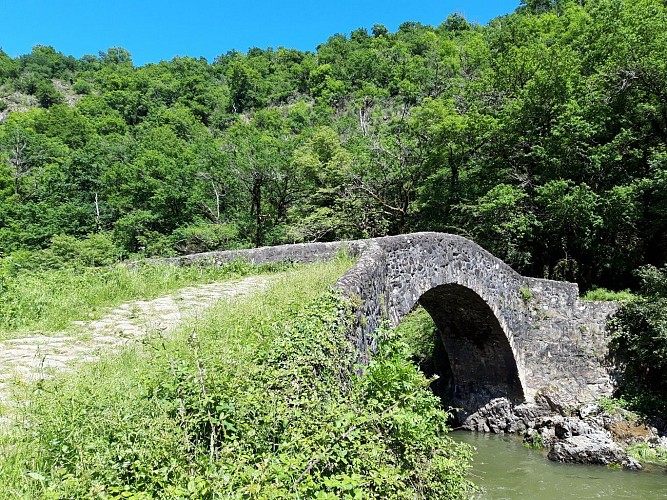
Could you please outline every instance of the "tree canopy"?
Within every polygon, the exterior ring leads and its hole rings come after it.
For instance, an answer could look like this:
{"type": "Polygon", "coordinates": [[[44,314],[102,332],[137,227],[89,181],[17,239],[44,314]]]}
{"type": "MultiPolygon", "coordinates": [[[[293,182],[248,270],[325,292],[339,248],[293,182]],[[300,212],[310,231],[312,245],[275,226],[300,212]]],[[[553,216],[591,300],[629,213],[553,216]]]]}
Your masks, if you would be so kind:
{"type": "Polygon", "coordinates": [[[470,237],[524,274],[620,288],[634,283],[633,269],[645,264],[662,266],[667,260],[667,8],[661,0],[525,1],[515,12],[480,27],[455,14],[436,27],[406,21],[393,34],[383,25],[332,36],[313,53],[279,47],[222,54],[213,61],[184,57],[136,68],[128,51],[118,46],[77,60],[42,45],[15,59],[0,51],[0,254],[48,247],[54,236],[108,233],[125,256],[138,252],[151,255],[244,246],[379,236],[419,230],[447,231],[470,237]]]}

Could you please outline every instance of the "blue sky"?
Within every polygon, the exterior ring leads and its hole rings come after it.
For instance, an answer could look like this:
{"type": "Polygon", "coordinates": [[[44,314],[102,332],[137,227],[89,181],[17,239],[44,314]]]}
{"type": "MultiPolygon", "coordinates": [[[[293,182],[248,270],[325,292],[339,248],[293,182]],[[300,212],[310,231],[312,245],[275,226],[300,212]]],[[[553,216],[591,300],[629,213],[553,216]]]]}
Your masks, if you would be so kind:
{"type": "Polygon", "coordinates": [[[225,0],[183,0],[0,0],[0,48],[13,57],[30,52],[35,44],[50,45],[64,54],[79,57],[118,46],[128,49],[137,65],[171,59],[175,56],[206,57],[210,62],[217,56],[233,49],[244,51],[251,47],[286,47],[312,51],[332,34],[349,32],[360,27],[369,27],[380,22],[393,31],[404,21],[416,21],[437,26],[452,12],[463,14],[468,20],[484,24],[496,16],[512,12],[519,4],[519,0],[427,0],[423,1],[379,0],[345,0],[325,2],[297,0],[270,1],[264,0],[231,1],[225,0]]]}

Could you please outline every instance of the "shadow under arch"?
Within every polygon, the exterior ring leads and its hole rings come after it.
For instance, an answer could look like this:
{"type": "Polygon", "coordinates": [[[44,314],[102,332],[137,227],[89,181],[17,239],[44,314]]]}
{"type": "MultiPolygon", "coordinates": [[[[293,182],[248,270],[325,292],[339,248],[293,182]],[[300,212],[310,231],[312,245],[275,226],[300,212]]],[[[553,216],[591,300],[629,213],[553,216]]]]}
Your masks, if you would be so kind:
{"type": "Polygon", "coordinates": [[[505,397],[516,403],[523,402],[525,398],[524,389],[520,380],[517,362],[507,336],[493,311],[485,301],[474,291],[464,286],[456,284],[443,284],[430,289],[419,298],[418,302],[431,316],[440,334],[449,363],[452,378],[451,385],[453,400],[448,404],[461,407],[467,412],[474,411],[494,398],[505,397]]]}

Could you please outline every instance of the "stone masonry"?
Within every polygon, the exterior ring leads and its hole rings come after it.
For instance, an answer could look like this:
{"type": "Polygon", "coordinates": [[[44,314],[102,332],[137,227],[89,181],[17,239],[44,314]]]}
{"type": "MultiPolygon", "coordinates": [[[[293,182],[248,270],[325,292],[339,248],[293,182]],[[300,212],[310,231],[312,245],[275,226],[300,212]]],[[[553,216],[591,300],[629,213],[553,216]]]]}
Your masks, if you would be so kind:
{"type": "Polygon", "coordinates": [[[475,243],[462,237],[443,233],[416,233],[396,236],[346,242],[300,244],[244,250],[205,253],[164,260],[180,265],[213,265],[240,259],[257,264],[280,261],[308,262],[332,258],[342,250],[360,258],[355,266],[337,281],[336,287],[342,294],[352,300],[358,319],[352,336],[363,359],[374,351],[373,331],[385,320],[394,326],[419,303],[431,314],[440,332],[453,372],[457,402],[470,412],[494,398],[505,397],[515,402],[532,401],[539,390],[546,387],[568,395],[573,403],[589,401],[612,392],[613,386],[607,361],[606,319],[619,307],[615,303],[585,302],[579,300],[577,284],[524,277],[475,243]]]}

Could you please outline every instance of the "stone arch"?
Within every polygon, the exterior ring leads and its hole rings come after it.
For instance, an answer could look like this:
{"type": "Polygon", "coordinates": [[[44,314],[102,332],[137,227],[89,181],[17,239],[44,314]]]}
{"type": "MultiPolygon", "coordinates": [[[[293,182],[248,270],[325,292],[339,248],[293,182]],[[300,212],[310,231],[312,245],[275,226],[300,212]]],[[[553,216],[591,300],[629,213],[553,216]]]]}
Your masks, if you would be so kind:
{"type": "Polygon", "coordinates": [[[515,402],[522,402],[525,398],[525,391],[520,377],[516,359],[506,333],[490,307],[480,296],[470,289],[457,284],[444,284],[430,289],[419,298],[418,302],[430,315],[439,331],[444,348],[447,354],[453,380],[453,404],[468,409],[474,409],[497,397],[505,397],[515,402]]]}
{"type": "Polygon", "coordinates": [[[526,383],[523,356],[517,345],[515,331],[525,323],[526,309],[519,292],[524,278],[497,258],[469,240],[451,235],[420,234],[419,237],[393,237],[378,241],[385,255],[385,295],[386,313],[394,327],[420,303],[433,319],[440,332],[444,346],[449,358],[454,385],[454,404],[470,411],[482,406],[495,397],[505,397],[516,402],[524,401],[530,394],[530,389],[526,383]]]}

